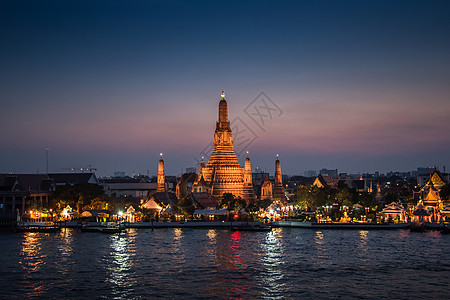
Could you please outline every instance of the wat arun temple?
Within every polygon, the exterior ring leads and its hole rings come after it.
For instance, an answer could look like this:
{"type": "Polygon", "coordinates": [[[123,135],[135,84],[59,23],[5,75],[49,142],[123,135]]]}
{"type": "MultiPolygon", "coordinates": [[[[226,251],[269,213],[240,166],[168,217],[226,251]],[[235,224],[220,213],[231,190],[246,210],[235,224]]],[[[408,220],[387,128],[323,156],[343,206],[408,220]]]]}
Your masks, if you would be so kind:
{"type": "MultiPolygon", "coordinates": [[[[244,167],[240,167],[233,145],[233,137],[230,122],[228,116],[228,108],[223,91],[219,105],[218,119],[214,135],[213,150],[210,158],[207,163],[202,159],[195,179],[192,184],[192,193],[208,193],[215,201],[219,203],[225,193],[229,193],[246,201],[247,204],[256,202],[257,198],[264,199],[269,199],[279,203],[284,203],[286,199],[282,184],[281,165],[277,155],[275,166],[275,176],[273,185],[266,177],[261,188],[261,195],[257,197],[253,184],[250,159],[247,151],[247,156],[245,160],[244,167]]],[[[160,187],[164,185],[160,182],[164,180],[164,163],[161,156],[158,171],[158,183],[160,187]]],[[[186,187],[182,185],[184,180],[183,175],[177,186],[177,197],[182,198],[186,193],[186,187]]]]}

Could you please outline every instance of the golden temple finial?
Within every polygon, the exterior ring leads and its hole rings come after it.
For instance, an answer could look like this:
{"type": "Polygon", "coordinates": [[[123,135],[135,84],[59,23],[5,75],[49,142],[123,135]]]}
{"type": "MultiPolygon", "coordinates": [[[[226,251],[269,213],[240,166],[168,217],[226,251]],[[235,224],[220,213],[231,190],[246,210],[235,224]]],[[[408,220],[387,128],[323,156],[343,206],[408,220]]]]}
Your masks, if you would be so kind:
{"type": "Polygon", "coordinates": [[[160,153],[160,159],[162,159],[163,155],[163,153],[160,153]]]}
{"type": "Polygon", "coordinates": [[[225,98],[225,94],[223,90],[222,91],[221,98],[224,99],[225,98]]]}

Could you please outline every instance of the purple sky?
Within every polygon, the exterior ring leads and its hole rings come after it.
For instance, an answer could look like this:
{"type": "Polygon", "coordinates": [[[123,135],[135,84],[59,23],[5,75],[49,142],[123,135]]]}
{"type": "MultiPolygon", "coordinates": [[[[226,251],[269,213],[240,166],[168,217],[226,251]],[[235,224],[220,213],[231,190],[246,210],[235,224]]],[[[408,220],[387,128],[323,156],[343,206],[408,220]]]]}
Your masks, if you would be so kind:
{"type": "Polygon", "coordinates": [[[111,175],[115,170],[155,175],[160,152],[164,153],[167,176],[179,174],[184,168],[195,165],[202,149],[212,142],[221,90],[225,90],[231,121],[237,117],[258,137],[245,149],[251,152],[252,164],[273,173],[276,152],[280,154],[283,174],[301,174],[307,169],[336,168],[343,172],[408,171],[420,166],[450,166],[450,39],[450,4],[446,1],[302,1],[235,1],[220,3],[212,1],[97,1],[1,1],[0,6],[0,104],[0,172],[45,172],[45,146],[50,146],[49,167],[52,172],[63,171],[67,168],[96,167],[99,175],[111,175]],[[282,110],[261,128],[244,112],[260,92],[264,92],[282,110]]]}

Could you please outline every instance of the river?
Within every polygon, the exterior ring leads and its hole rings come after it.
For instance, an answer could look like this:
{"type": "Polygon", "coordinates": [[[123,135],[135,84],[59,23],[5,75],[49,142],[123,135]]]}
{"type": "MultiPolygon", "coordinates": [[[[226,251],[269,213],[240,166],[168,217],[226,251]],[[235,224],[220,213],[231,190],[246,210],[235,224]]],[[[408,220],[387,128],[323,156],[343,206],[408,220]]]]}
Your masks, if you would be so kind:
{"type": "Polygon", "coordinates": [[[344,230],[320,230],[293,228],[275,229],[271,232],[244,232],[210,229],[168,229],[129,229],[123,234],[81,233],[74,229],[63,229],[57,233],[0,233],[0,299],[6,299],[74,299],[78,298],[95,299],[147,299],[151,298],[194,299],[356,299],[392,298],[401,299],[423,298],[432,299],[444,299],[448,297],[450,285],[450,235],[442,235],[438,232],[412,233],[407,230],[380,231],[344,230]]]}

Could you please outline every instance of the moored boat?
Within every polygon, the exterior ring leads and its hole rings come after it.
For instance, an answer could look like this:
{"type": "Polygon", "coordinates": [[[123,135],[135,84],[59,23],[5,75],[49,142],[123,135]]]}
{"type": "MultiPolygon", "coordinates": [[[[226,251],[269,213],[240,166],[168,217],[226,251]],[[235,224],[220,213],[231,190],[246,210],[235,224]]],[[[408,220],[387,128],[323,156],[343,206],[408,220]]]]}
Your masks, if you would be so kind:
{"type": "Polygon", "coordinates": [[[21,232],[55,232],[61,229],[60,225],[57,224],[53,222],[19,222],[16,227],[16,231],[21,232]]]}
{"type": "Polygon", "coordinates": [[[252,224],[244,224],[242,225],[237,226],[233,226],[232,225],[231,230],[236,231],[248,231],[263,232],[267,232],[272,230],[272,228],[270,225],[252,224]]]}
{"type": "Polygon", "coordinates": [[[119,224],[111,222],[104,222],[94,225],[90,224],[86,224],[82,225],[81,230],[83,232],[91,232],[112,233],[119,233],[125,231],[125,227],[121,224],[119,224]]]}
{"type": "Polygon", "coordinates": [[[426,230],[426,226],[425,228],[424,223],[420,223],[414,222],[415,223],[411,223],[410,227],[410,231],[413,232],[425,232],[426,230]]]}

